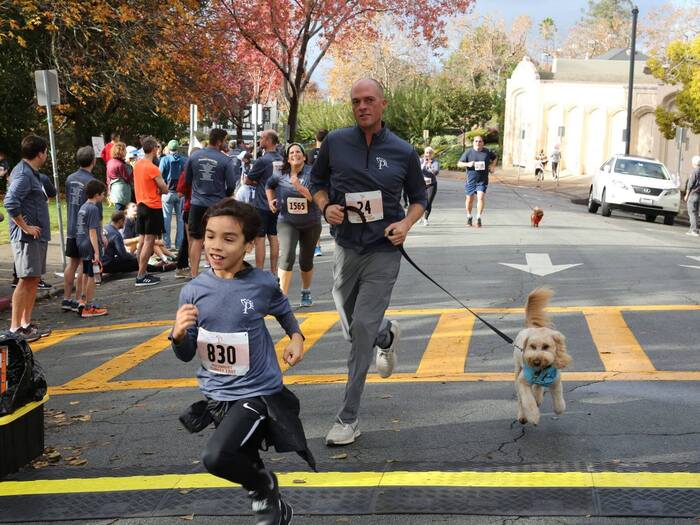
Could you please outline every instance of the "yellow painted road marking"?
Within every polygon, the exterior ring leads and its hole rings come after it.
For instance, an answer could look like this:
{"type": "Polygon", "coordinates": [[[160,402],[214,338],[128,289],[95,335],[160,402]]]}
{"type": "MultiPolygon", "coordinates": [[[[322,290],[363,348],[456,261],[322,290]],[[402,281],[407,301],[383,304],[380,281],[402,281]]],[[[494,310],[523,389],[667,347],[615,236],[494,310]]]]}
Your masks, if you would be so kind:
{"type": "Polygon", "coordinates": [[[64,388],[70,389],[99,388],[105,386],[112,379],[122,374],[170,346],[168,339],[170,328],[167,330],[143,343],[140,344],[123,353],[94,369],[65,384],[64,388]]]}
{"type": "Polygon", "coordinates": [[[464,373],[470,340],[475,319],[469,312],[461,311],[441,315],[430,339],[419,365],[416,375],[420,376],[429,375],[464,373]]]}
{"type": "MultiPolygon", "coordinates": [[[[278,473],[280,486],[300,488],[407,487],[469,487],[502,488],[608,488],[700,489],[700,473],[680,472],[661,473],[657,472],[551,472],[459,471],[455,472],[423,471],[370,472],[324,472],[320,473],[298,472],[278,473]]],[[[193,474],[171,474],[147,476],[84,478],[74,478],[50,480],[0,482],[0,496],[24,496],[54,494],[111,492],[147,490],[212,488],[233,487],[237,486],[225,480],[205,473],[193,474]]]]}
{"type": "MultiPolygon", "coordinates": [[[[338,320],[337,314],[324,314],[322,315],[313,315],[308,317],[300,324],[300,328],[305,337],[304,348],[305,355],[316,343],[338,320]]],[[[275,345],[275,349],[280,367],[283,373],[291,367],[282,360],[283,351],[290,342],[289,337],[285,336],[275,345]]]]}
{"type": "Polygon", "coordinates": [[[54,330],[50,336],[41,339],[31,344],[32,351],[35,353],[49,347],[57,344],[71,337],[83,334],[108,331],[134,329],[146,327],[171,326],[174,322],[170,320],[156,320],[158,321],[139,322],[87,327],[83,327],[76,329],[54,330]]]}
{"type": "Polygon", "coordinates": [[[655,371],[655,367],[626,323],[621,312],[590,312],[584,309],[584,314],[592,337],[606,370],[624,372],[655,371]]]}
{"type": "MultiPolygon", "coordinates": [[[[197,384],[196,378],[180,378],[176,379],[155,379],[112,381],[102,384],[82,385],[71,382],[61,386],[49,387],[49,394],[54,395],[95,393],[100,392],[151,389],[195,388],[197,384]]],[[[700,371],[655,371],[651,372],[562,372],[563,381],[579,382],[588,381],[621,381],[625,382],[664,381],[672,382],[681,381],[700,381],[700,371]]],[[[459,374],[424,376],[408,373],[396,373],[384,380],[378,374],[368,374],[366,383],[449,382],[513,382],[513,372],[468,372],[459,374]]],[[[303,385],[346,384],[347,374],[309,374],[307,375],[286,375],[283,377],[285,385],[303,385]]]]}

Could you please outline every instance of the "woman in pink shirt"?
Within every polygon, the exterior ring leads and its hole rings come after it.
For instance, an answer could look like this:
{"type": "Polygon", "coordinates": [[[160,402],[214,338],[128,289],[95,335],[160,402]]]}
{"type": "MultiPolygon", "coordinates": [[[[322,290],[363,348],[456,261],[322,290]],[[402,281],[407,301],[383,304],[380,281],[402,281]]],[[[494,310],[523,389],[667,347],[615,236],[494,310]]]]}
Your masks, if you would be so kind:
{"type": "Polygon", "coordinates": [[[106,179],[109,190],[109,198],[117,210],[124,210],[131,199],[132,191],[131,187],[132,181],[132,175],[125,162],[126,154],[126,144],[119,142],[113,145],[111,152],[112,158],[107,162],[106,169],[106,179]]]}

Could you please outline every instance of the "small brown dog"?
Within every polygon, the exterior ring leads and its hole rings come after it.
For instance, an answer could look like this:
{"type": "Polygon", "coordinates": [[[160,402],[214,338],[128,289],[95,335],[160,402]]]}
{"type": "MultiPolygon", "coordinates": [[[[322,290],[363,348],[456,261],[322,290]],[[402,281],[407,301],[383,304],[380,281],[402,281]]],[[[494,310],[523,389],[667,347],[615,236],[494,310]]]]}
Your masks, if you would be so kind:
{"type": "Polygon", "coordinates": [[[532,213],[530,218],[531,220],[531,226],[536,228],[539,227],[539,224],[542,219],[544,214],[542,209],[538,207],[535,207],[532,213]]]}
{"type": "Polygon", "coordinates": [[[544,311],[552,294],[552,290],[545,288],[537,288],[529,294],[525,308],[526,318],[526,328],[520,331],[515,340],[514,347],[515,382],[518,401],[517,420],[523,424],[530,422],[536,426],[541,418],[539,409],[544,395],[544,388],[549,388],[553,401],[554,412],[559,415],[565,411],[566,405],[563,394],[560,370],[566,367],[572,360],[567,352],[565,336],[552,328],[552,323],[544,311]]]}

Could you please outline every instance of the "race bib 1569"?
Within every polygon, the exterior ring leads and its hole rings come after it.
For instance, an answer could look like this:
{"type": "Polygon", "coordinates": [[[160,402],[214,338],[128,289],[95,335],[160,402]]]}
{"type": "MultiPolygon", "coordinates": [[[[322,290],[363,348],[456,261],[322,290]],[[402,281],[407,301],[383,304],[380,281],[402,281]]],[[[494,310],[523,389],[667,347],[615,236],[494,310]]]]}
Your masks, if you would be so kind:
{"type": "Polygon", "coordinates": [[[197,354],[201,361],[203,367],[212,372],[217,374],[243,376],[248,372],[250,367],[248,332],[227,333],[213,332],[199,327],[197,345],[197,354]]]}
{"type": "MultiPolygon", "coordinates": [[[[366,222],[372,222],[384,219],[383,210],[383,203],[381,191],[380,190],[366,192],[350,193],[345,193],[346,204],[360,209],[364,215],[366,222]]],[[[363,222],[359,214],[348,210],[348,219],[350,223],[361,223],[363,222]]]]}
{"type": "Polygon", "coordinates": [[[287,210],[289,214],[308,214],[308,202],[306,198],[300,197],[287,197],[287,210]]]}
{"type": "Polygon", "coordinates": [[[475,161],[474,164],[474,169],[478,171],[482,171],[486,169],[485,161],[475,161]]]}

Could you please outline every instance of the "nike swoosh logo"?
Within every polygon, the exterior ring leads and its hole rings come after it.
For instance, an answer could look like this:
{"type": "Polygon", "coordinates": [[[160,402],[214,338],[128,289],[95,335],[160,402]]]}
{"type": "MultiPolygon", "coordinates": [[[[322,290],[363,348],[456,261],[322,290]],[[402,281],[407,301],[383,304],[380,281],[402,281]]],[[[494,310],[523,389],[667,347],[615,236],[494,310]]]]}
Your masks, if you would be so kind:
{"type": "Polygon", "coordinates": [[[252,411],[259,415],[261,415],[258,411],[253,408],[246,402],[243,405],[243,407],[252,411]]]}

